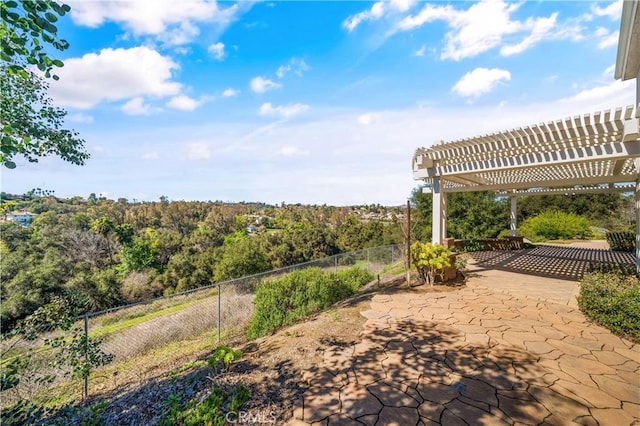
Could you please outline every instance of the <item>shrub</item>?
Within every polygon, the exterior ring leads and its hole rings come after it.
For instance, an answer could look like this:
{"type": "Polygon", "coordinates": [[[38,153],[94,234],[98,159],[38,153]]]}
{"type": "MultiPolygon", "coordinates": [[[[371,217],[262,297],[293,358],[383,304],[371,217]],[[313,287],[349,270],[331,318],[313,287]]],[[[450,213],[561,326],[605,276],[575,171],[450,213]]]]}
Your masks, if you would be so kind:
{"type": "Polygon", "coordinates": [[[326,308],[334,303],[354,294],[360,286],[372,280],[374,276],[365,270],[354,268],[336,273],[325,273],[319,268],[310,268],[302,270],[295,271],[283,277],[263,282],[258,286],[254,300],[255,308],[254,315],[248,328],[248,337],[252,339],[267,334],[282,326],[292,324],[300,318],[326,308]]]}
{"type": "Polygon", "coordinates": [[[411,262],[412,266],[416,267],[418,273],[419,279],[422,283],[429,283],[433,285],[437,273],[447,267],[451,266],[449,258],[451,253],[447,248],[439,244],[415,242],[411,247],[411,262]]]}
{"type": "Polygon", "coordinates": [[[185,404],[181,404],[182,394],[171,394],[167,401],[168,413],[159,423],[161,426],[178,425],[192,426],[200,425],[223,426],[229,424],[231,420],[236,420],[237,413],[241,411],[251,396],[251,391],[247,388],[240,385],[228,391],[219,386],[215,386],[208,397],[201,401],[193,400],[185,404]]]}
{"type": "Polygon", "coordinates": [[[472,252],[484,251],[485,249],[485,244],[477,240],[473,239],[468,239],[463,241],[463,247],[462,251],[467,253],[472,252]]]}
{"type": "Polygon", "coordinates": [[[373,279],[373,277],[371,273],[364,269],[356,267],[340,271],[334,274],[338,280],[343,282],[350,287],[354,294],[363,284],[367,283],[373,279]]]}
{"type": "Polygon", "coordinates": [[[503,238],[510,237],[511,235],[511,230],[509,229],[504,229],[498,234],[497,238],[503,238]]]}
{"type": "Polygon", "coordinates": [[[162,288],[160,284],[152,280],[155,276],[155,271],[152,269],[147,269],[140,272],[132,272],[124,279],[121,290],[123,298],[128,302],[134,302],[147,300],[158,296],[162,294],[162,288]]]}
{"type": "Polygon", "coordinates": [[[518,230],[518,234],[524,236],[534,242],[546,240],[565,239],[570,239],[575,237],[586,238],[591,236],[591,231],[588,219],[579,215],[557,211],[547,211],[536,216],[528,218],[522,223],[518,230]]]}
{"type": "Polygon", "coordinates": [[[207,362],[209,366],[217,371],[221,371],[223,368],[225,372],[228,372],[232,363],[237,360],[241,358],[242,352],[238,350],[235,350],[227,346],[219,345],[215,350],[212,356],[208,358],[207,362]]]}
{"type": "Polygon", "coordinates": [[[632,252],[635,248],[635,234],[631,232],[606,232],[606,238],[611,250],[618,251],[628,251],[632,252]]]}
{"type": "Polygon", "coordinates": [[[631,337],[640,342],[640,279],[632,275],[625,275],[618,273],[597,272],[585,274],[580,284],[580,294],[578,300],[580,308],[586,316],[617,334],[631,337]]]}

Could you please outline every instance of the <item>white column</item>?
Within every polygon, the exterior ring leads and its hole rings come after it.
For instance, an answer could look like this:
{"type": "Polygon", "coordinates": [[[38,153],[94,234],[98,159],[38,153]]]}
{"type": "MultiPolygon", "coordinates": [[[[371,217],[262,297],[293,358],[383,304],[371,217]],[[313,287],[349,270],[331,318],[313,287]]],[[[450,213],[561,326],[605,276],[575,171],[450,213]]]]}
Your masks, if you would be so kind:
{"type": "MultiPolygon", "coordinates": [[[[635,198],[635,204],[636,226],[636,260],[637,272],[640,273],[640,168],[638,171],[639,173],[636,179],[635,198]]],[[[637,166],[640,162],[640,161],[636,161],[637,166]]]]}
{"type": "Polygon", "coordinates": [[[447,194],[446,192],[442,192],[441,197],[442,214],[441,223],[441,241],[442,243],[446,237],[447,239],[447,194]]]}
{"type": "Polygon", "coordinates": [[[433,177],[432,180],[432,243],[442,243],[442,220],[443,216],[442,211],[442,201],[441,184],[440,177],[433,177]]]}
{"type": "Polygon", "coordinates": [[[510,222],[510,235],[514,237],[516,236],[517,222],[517,198],[514,194],[511,198],[510,222]]]}

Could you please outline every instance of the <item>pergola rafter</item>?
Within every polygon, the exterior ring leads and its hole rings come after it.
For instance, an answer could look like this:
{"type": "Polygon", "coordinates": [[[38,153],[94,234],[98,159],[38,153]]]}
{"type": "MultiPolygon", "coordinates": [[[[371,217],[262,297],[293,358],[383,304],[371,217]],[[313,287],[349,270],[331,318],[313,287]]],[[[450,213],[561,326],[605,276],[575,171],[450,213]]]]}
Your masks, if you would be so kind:
{"type": "MultiPolygon", "coordinates": [[[[417,149],[413,158],[413,169],[414,179],[424,181],[429,184],[433,195],[433,242],[441,242],[446,234],[446,194],[450,192],[492,191],[512,197],[511,230],[515,236],[516,196],[528,195],[590,193],[622,191],[636,191],[636,206],[640,201],[640,109],[630,106],[610,111],[598,112],[491,134],[449,142],[442,142],[431,147],[417,149]]],[[[637,233],[640,237],[640,213],[636,207],[637,233]]],[[[640,271],[640,250],[638,250],[638,266],[640,271]]]]}

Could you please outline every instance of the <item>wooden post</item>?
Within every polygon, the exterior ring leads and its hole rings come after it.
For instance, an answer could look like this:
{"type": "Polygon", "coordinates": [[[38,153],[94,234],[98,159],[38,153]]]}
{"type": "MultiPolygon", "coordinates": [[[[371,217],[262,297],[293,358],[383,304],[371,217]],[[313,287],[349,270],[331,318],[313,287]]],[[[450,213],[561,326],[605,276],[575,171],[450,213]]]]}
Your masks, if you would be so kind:
{"type": "Polygon", "coordinates": [[[406,238],[406,258],[405,262],[406,276],[406,280],[408,287],[411,284],[410,279],[410,272],[411,264],[410,260],[411,248],[411,221],[410,206],[410,202],[411,201],[407,200],[407,215],[406,234],[405,232],[406,238]]]}

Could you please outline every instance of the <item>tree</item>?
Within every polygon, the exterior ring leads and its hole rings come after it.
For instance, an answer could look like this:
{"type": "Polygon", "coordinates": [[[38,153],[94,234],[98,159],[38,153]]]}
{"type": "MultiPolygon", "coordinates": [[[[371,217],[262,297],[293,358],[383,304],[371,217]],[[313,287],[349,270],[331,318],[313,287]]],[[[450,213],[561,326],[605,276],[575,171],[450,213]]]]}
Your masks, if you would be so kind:
{"type": "Polygon", "coordinates": [[[37,162],[39,157],[53,154],[73,164],[82,165],[89,156],[84,149],[84,140],[80,139],[76,131],[63,129],[64,118],[67,114],[66,110],[52,106],[52,100],[46,96],[48,86],[43,78],[30,71],[18,74],[11,74],[7,66],[1,66],[0,71],[0,90],[3,95],[0,99],[0,120],[2,124],[2,137],[0,157],[0,162],[10,169],[15,168],[14,156],[21,155],[30,162],[37,162]]]}
{"type": "MultiPolygon", "coordinates": [[[[0,3],[0,16],[3,24],[0,28],[1,48],[1,60],[8,64],[8,68],[11,73],[23,73],[29,65],[34,65],[49,78],[53,67],[63,67],[62,61],[50,57],[45,50],[45,45],[50,45],[61,52],[69,47],[69,43],[65,40],[57,38],[57,29],[55,22],[70,11],[70,6],[50,0],[31,1],[18,0],[20,1],[9,0],[0,3]]],[[[54,74],[53,79],[57,79],[54,74]]]]}
{"type": "Polygon", "coordinates": [[[110,233],[115,229],[115,225],[111,219],[105,216],[101,216],[93,222],[91,227],[93,231],[101,235],[106,238],[107,238],[110,233]]]}
{"type": "Polygon", "coordinates": [[[109,234],[115,230],[115,226],[112,220],[106,216],[102,216],[92,222],[91,229],[95,232],[103,237],[107,243],[109,259],[110,263],[113,263],[113,248],[109,239],[109,234]]]}
{"type": "Polygon", "coordinates": [[[220,261],[215,267],[215,280],[219,282],[231,279],[259,273],[270,269],[270,264],[264,251],[257,239],[253,238],[248,238],[226,247],[223,255],[220,261]]]}
{"type": "Polygon", "coordinates": [[[132,243],[125,245],[120,252],[121,264],[121,270],[126,274],[133,272],[138,272],[151,267],[156,267],[158,260],[158,249],[152,246],[150,242],[141,237],[137,237],[133,239],[132,243]]]}
{"type": "MultiPolygon", "coordinates": [[[[463,239],[494,238],[504,229],[508,229],[509,219],[509,209],[506,197],[498,198],[492,192],[481,192],[451,193],[447,195],[447,237],[463,239]]],[[[413,191],[412,200],[416,207],[415,220],[417,224],[417,235],[412,235],[412,238],[427,240],[431,239],[432,221],[432,194],[423,192],[421,186],[413,191]]]]}
{"type": "Polygon", "coordinates": [[[33,67],[39,69],[47,78],[52,77],[57,80],[58,76],[51,73],[53,67],[63,67],[63,62],[49,56],[44,46],[49,45],[58,50],[62,51],[68,48],[68,42],[57,38],[57,28],[55,22],[69,11],[70,7],[51,0],[32,1],[26,0],[15,1],[9,0],[0,3],[0,17],[2,21],[0,28],[0,39],[2,66],[0,66],[0,122],[2,126],[2,137],[0,145],[0,163],[10,169],[15,168],[14,155],[22,155],[30,162],[37,162],[39,157],[53,154],[73,164],[83,165],[89,155],[84,148],[84,140],[80,139],[75,131],[61,129],[67,112],[63,109],[52,106],[52,101],[46,95],[48,86],[44,79],[33,71],[33,67]]]}

